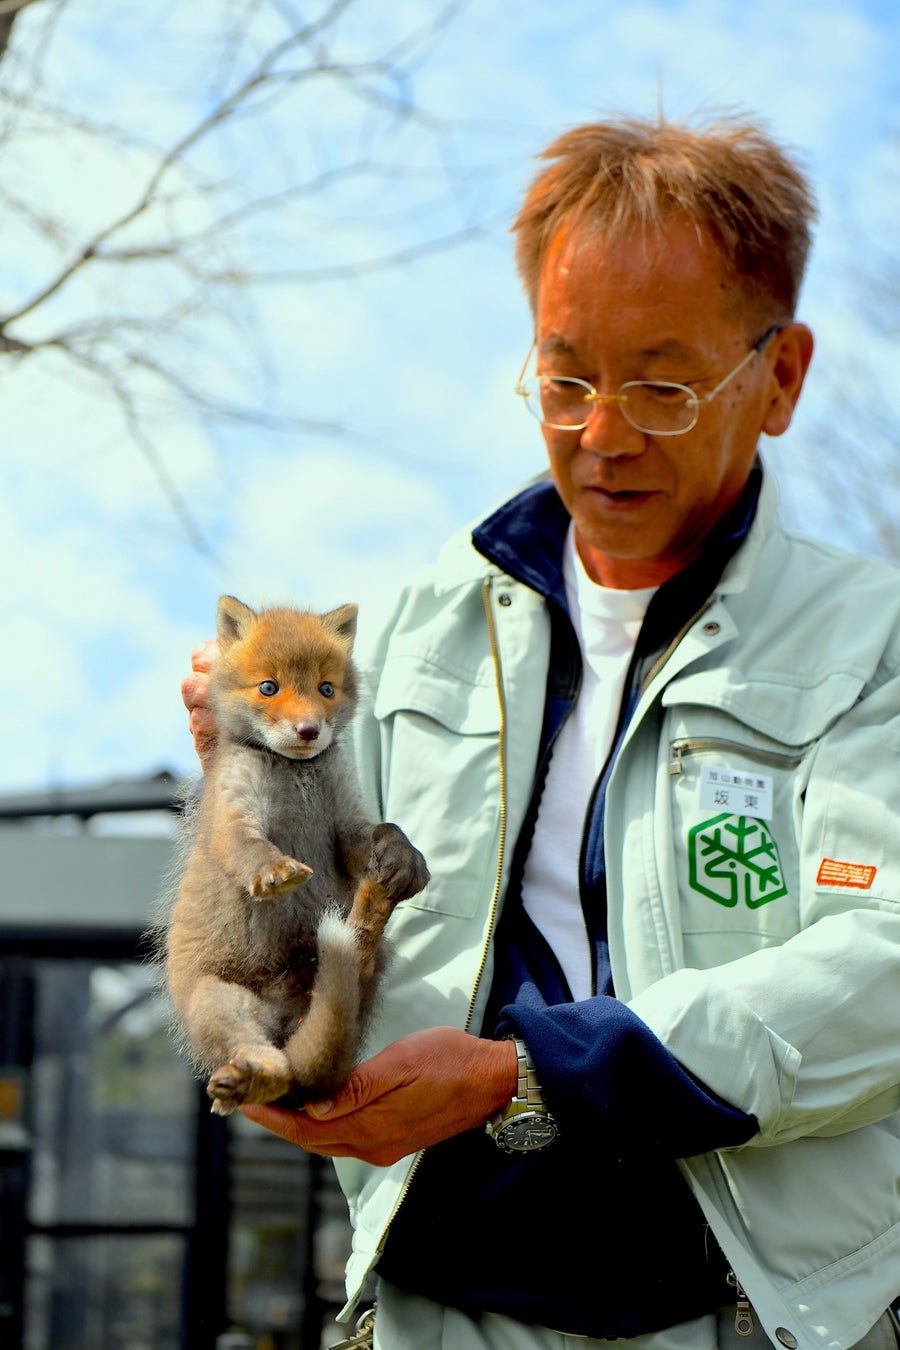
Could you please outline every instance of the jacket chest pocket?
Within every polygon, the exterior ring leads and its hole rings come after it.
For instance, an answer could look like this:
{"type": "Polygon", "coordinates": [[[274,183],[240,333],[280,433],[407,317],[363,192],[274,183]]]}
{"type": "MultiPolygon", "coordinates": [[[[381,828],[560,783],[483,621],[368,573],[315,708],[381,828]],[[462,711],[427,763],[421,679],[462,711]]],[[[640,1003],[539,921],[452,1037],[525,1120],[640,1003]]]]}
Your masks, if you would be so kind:
{"type": "Polygon", "coordinates": [[[403,906],[465,917],[472,916],[493,892],[498,861],[501,814],[500,742],[500,709],[497,692],[487,668],[474,679],[461,678],[460,671],[443,671],[431,665],[407,660],[384,672],[374,706],[382,741],[382,796],[385,818],[396,822],[425,855],[433,878],[427,888],[403,906]]]}
{"type": "Polygon", "coordinates": [[[734,959],[753,950],[782,943],[799,930],[799,841],[802,816],[805,755],[803,748],[756,743],[752,732],[722,717],[708,714],[701,728],[675,719],[668,738],[667,785],[679,888],[681,925],[686,965],[707,966],[711,960],[734,959]]]}

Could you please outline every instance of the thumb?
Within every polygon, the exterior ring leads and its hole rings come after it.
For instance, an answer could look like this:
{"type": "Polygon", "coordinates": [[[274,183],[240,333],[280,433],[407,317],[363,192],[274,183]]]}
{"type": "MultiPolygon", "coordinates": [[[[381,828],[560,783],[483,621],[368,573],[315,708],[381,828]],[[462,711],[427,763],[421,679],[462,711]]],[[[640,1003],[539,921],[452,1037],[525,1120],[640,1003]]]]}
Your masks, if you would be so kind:
{"type": "Polygon", "coordinates": [[[332,1098],[308,1101],[305,1108],[307,1115],[314,1119],[337,1118],[351,1114],[367,1104],[374,1097],[372,1075],[368,1068],[369,1061],[365,1061],[353,1069],[344,1083],[332,1098]]]}

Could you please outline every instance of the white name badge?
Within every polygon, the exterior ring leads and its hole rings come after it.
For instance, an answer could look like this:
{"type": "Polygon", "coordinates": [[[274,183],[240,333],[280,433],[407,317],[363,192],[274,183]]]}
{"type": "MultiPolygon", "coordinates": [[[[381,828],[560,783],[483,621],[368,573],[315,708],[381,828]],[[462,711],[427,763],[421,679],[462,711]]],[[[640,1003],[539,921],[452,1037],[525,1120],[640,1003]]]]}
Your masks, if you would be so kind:
{"type": "Polygon", "coordinates": [[[701,771],[700,805],[703,810],[716,810],[763,820],[771,820],[773,811],[773,780],[771,776],[717,767],[704,766],[701,771]]]}

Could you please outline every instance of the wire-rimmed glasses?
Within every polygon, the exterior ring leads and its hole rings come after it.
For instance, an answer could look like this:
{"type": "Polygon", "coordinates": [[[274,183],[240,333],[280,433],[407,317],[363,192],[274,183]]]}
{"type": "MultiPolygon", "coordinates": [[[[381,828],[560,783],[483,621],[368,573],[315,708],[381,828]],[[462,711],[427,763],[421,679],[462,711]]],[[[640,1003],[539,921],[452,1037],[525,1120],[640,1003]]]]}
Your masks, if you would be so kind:
{"type": "Polygon", "coordinates": [[[529,411],[543,425],[555,430],[580,431],[587,426],[592,408],[599,404],[616,403],[627,421],[638,431],[655,436],[673,436],[685,434],[695,426],[701,408],[709,403],[738,375],[784,325],[776,323],[766,331],[734,369],[728,374],[707,395],[699,396],[689,387],[676,382],[638,380],[626,381],[615,394],[601,394],[588,382],[578,378],[546,373],[526,377],[525,372],[537,345],[535,341],[529,351],[516,384],[515,393],[523,398],[529,411]]]}

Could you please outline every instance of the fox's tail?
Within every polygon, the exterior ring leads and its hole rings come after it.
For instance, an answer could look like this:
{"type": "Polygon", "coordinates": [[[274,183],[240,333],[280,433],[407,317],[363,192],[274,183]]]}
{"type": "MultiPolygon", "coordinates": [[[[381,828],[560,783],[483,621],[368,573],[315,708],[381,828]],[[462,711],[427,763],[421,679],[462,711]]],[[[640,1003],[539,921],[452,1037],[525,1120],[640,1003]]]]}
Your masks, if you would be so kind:
{"type": "Polygon", "coordinates": [[[368,961],[356,931],[336,908],[327,910],[320,921],[317,934],[318,963],[309,1010],[283,1047],[296,1084],[307,1097],[330,1095],[341,1086],[355,1063],[364,1037],[366,1014],[369,1003],[365,967],[368,961]]]}

